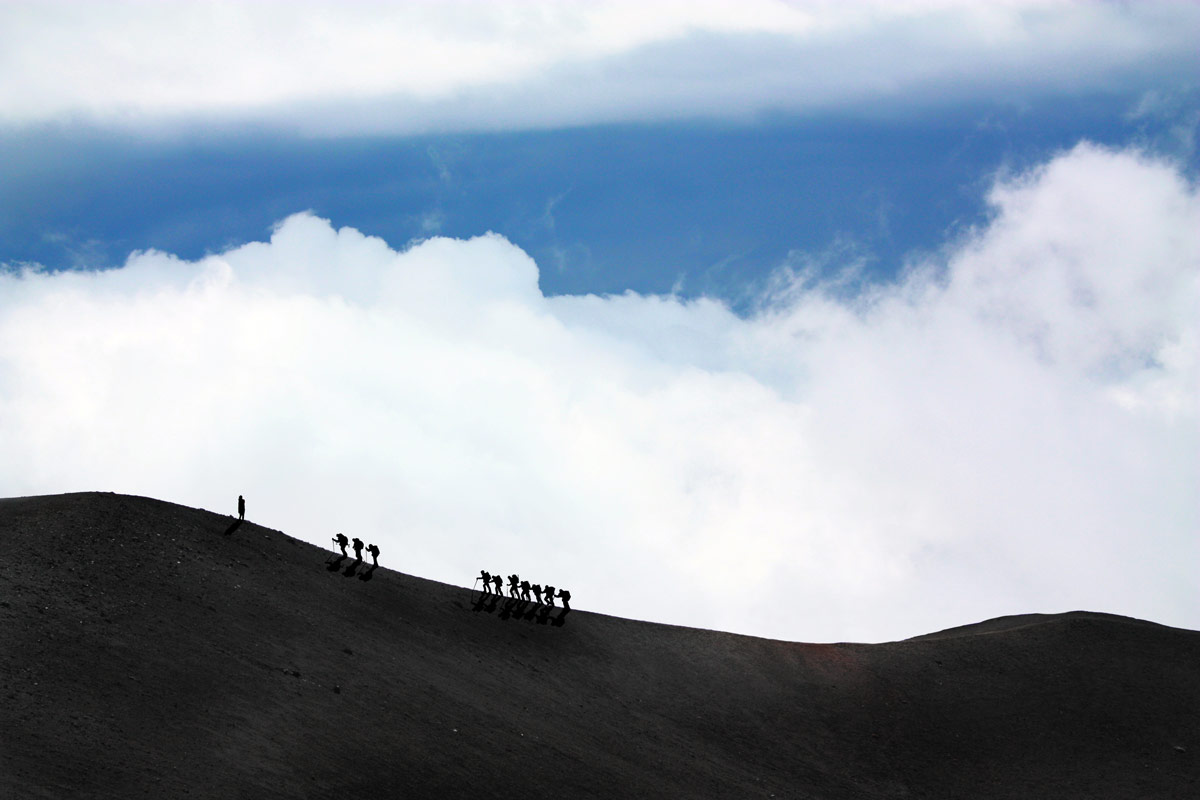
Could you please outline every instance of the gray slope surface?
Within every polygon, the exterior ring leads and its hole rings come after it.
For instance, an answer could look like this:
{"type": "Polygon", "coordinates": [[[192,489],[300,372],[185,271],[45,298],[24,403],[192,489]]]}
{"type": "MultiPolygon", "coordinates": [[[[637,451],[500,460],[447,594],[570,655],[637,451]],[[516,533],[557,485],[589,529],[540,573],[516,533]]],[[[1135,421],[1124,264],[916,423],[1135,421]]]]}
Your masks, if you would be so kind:
{"type": "Polygon", "coordinates": [[[226,536],[232,518],[156,500],[98,493],[0,500],[0,738],[0,796],[16,798],[203,797],[413,797],[1168,798],[1200,798],[1200,633],[1110,615],[1081,612],[1004,618],[888,644],[802,644],[624,620],[575,609],[562,619],[504,615],[504,604],[478,604],[479,593],[402,574],[384,566],[369,576],[329,570],[329,552],[248,521],[226,536]]]}

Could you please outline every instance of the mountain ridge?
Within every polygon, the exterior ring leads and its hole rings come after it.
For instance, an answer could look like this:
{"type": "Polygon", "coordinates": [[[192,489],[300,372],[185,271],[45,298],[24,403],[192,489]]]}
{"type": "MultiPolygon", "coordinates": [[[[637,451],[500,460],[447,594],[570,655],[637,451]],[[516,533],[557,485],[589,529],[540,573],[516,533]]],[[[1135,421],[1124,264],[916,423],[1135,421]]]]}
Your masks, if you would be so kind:
{"type": "Polygon", "coordinates": [[[0,731],[0,794],[13,797],[199,796],[324,797],[462,796],[471,793],[551,792],[566,797],[1186,797],[1200,794],[1200,633],[1094,612],[1004,617],[884,644],[805,644],[626,620],[580,610],[517,616],[471,590],[408,576],[383,566],[367,575],[349,559],[330,570],[332,553],[248,521],[232,530],[227,516],[149,498],[91,492],[0,500],[0,537],[10,553],[0,564],[0,731]]]}

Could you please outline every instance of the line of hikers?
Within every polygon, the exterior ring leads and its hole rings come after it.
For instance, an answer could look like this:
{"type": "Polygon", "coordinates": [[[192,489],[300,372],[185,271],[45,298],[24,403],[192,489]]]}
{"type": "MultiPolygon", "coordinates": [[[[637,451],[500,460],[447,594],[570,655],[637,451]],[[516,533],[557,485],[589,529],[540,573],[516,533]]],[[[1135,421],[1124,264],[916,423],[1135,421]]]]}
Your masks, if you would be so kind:
{"type": "MultiPolygon", "coordinates": [[[[350,542],[344,534],[339,532],[332,540],[340,549],[343,557],[348,557],[347,546],[350,542]]],[[[353,548],[357,561],[362,561],[362,551],[364,548],[364,543],[357,537],[353,537],[353,548]]],[[[378,556],[381,550],[373,543],[365,546],[367,551],[372,557],[373,561],[373,566],[378,566],[378,556]]]]}
{"type": "MultiPolygon", "coordinates": [[[[523,599],[527,601],[536,598],[536,602],[554,607],[554,600],[556,596],[561,599],[564,608],[569,609],[570,592],[564,589],[556,591],[555,587],[548,585],[544,587],[538,584],[532,584],[526,580],[521,580],[517,574],[508,575],[509,596],[516,599],[523,599]]],[[[477,584],[481,579],[484,594],[503,595],[504,580],[499,574],[493,575],[482,569],[480,575],[476,580],[477,584]],[[490,587],[495,586],[494,593],[490,587]]]]}
{"type": "MultiPolygon", "coordinates": [[[[560,598],[564,609],[569,611],[571,594],[567,589],[557,590],[555,586],[548,585],[544,587],[522,579],[516,574],[508,575],[509,597],[528,601],[536,599],[537,603],[555,607],[554,598],[560,598]]],[[[377,567],[380,550],[374,543],[366,544],[359,538],[348,539],[344,533],[339,532],[332,540],[339,549],[343,558],[348,557],[347,547],[351,545],[357,562],[362,562],[362,552],[364,548],[372,557],[373,567],[377,567]]],[[[504,579],[498,574],[494,575],[482,569],[476,583],[482,580],[484,595],[493,594],[498,597],[503,596],[504,579]]],[[[239,522],[244,519],[245,509],[244,496],[238,495],[238,508],[239,522]]]]}

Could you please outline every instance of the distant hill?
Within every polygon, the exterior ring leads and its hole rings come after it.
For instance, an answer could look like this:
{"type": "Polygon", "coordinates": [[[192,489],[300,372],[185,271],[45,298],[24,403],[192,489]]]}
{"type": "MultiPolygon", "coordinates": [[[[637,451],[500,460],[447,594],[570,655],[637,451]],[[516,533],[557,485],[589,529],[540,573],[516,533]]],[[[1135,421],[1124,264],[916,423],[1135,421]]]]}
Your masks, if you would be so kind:
{"type": "Polygon", "coordinates": [[[518,617],[477,602],[478,593],[380,568],[368,576],[329,570],[331,553],[248,521],[230,532],[232,518],[146,498],[87,493],[0,500],[0,798],[527,798],[1200,798],[1200,634],[1120,617],[1082,612],[1005,618],[889,644],[799,644],[624,620],[575,609],[556,626],[557,615],[518,617]]]}

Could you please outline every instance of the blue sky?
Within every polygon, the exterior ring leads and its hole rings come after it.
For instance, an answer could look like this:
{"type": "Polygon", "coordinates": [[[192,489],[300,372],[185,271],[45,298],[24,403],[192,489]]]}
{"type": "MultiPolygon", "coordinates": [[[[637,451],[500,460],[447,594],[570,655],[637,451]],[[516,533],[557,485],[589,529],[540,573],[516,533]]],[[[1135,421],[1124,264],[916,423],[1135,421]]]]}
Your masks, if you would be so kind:
{"type": "Polygon", "coordinates": [[[192,259],[265,236],[276,221],[305,209],[397,244],[434,235],[468,237],[494,230],[525,249],[541,266],[541,286],[548,293],[679,292],[686,296],[716,295],[738,305],[746,290],[797,255],[863,259],[871,276],[891,278],[912,252],[932,249],[984,218],[986,188],[998,171],[1024,169],[1084,140],[1115,146],[1142,144],[1170,151],[1161,131],[1171,122],[1129,118],[1142,95],[1127,93],[932,108],[918,115],[778,117],[740,124],[709,121],[599,125],[548,131],[319,139],[262,132],[191,133],[148,142],[131,132],[49,124],[10,132],[0,140],[7,156],[0,167],[0,250],[8,262],[35,262],[51,268],[118,266],[133,250],[159,249],[192,259]]]}
{"type": "Polygon", "coordinates": [[[1190,3],[954,2],[565,2],[311,3],[0,3],[0,447],[0,496],[107,489],[222,510],[244,493],[251,518],[321,545],[338,529],[381,545],[384,565],[462,585],[483,569],[568,587],[582,609],[795,640],[889,640],[1005,614],[1089,608],[1197,628],[1200,513],[1200,204],[1196,136],[1200,123],[1200,7],[1190,3]]]}

